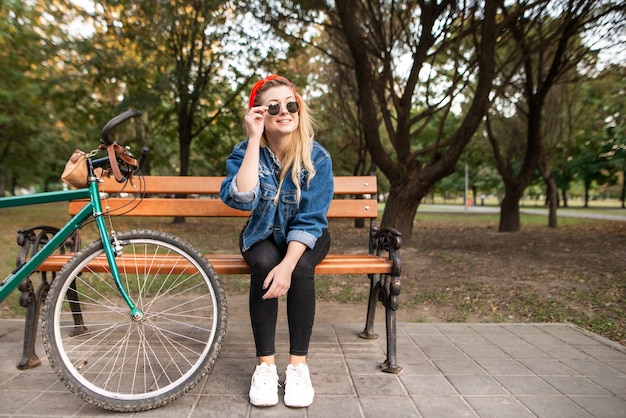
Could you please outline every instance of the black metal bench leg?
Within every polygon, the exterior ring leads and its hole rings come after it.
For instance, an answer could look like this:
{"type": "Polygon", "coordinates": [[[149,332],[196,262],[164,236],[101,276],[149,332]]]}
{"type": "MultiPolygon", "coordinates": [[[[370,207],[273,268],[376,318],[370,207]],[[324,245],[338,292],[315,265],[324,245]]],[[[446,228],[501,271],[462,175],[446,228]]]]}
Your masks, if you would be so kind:
{"type": "Polygon", "coordinates": [[[39,366],[41,361],[36,354],[35,349],[37,331],[40,309],[42,302],[44,301],[49,289],[49,283],[47,282],[45,273],[42,273],[42,282],[35,293],[31,280],[27,279],[18,286],[22,293],[20,297],[20,305],[26,308],[26,313],[24,334],[23,351],[22,357],[16,367],[20,370],[32,369],[39,366]]]}
{"type": "Polygon", "coordinates": [[[78,303],[78,294],[76,288],[76,281],[74,280],[70,285],[69,289],[67,294],[72,315],[74,323],[74,330],[70,332],[70,336],[74,337],[82,334],[86,332],[87,328],[84,324],[80,303],[78,303]]]}
{"type": "Polygon", "coordinates": [[[396,357],[397,349],[397,339],[396,316],[396,311],[387,305],[386,310],[386,321],[387,343],[387,359],[381,366],[383,371],[388,373],[399,374],[402,370],[402,368],[398,366],[396,357]]]}
{"type": "Polygon", "coordinates": [[[368,275],[371,281],[370,294],[369,298],[367,316],[365,329],[358,335],[362,338],[369,339],[376,339],[380,335],[373,333],[376,306],[377,302],[381,301],[385,308],[386,330],[386,338],[387,358],[380,366],[383,371],[389,373],[397,374],[401,372],[402,368],[398,366],[396,354],[397,352],[397,343],[396,314],[399,304],[400,282],[399,277],[390,277],[386,275],[381,275],[377,280],[375,275],[368,275]]]}
{"type": "Polygon", "coordinates": [[[399,307],[400,281],[400,276],[387,276],[389,282],[384,286],[385,294],[382,301],[386,309],[387,352],[387,358],[385,362],[382,366],[383,371],[388,373],[399,374],[402,370],[402,368],[398,366],[396,357],[397,349],[397,332],[396,313],[399,307]]]}
{"type": "Polygon", "coordinates": [[[365,328],[360,334],[359,332],[359,337],[366,339],[376,339],[380,336],[374,333],[374,326],[376,307],[378,300],[379,293],[380,289],[378,282],[376,280],[375,275],[369,274],[370,282],[370,291],[367,312],[365,328]]]}
{"type": "MultiPolygon", "coordinates": [[[[26,309],[23,351],[22,357],[16,367],[21,370],[31,369],[40,365],[41,361],[36,354],[35,347],[41,306],[45,300],[50,287],[46,272],[41,272],[41,283],[35,293],[31,278],[25,279],[18,287],[22,293],[19,300],[20,305],[26,309]]],[[[43,225],[17,231],[17,244],[21,247],[17,257],[16,264],[19,268],[44,245],[48,242],[51,237],[58,232],[58,228],[43,225]]],[[[77,335],[85,332],[86,328],[84,325],[75,284],[74,282],[68,292],[75,325],[72,335],[77,335]]],[[[80,247],[80,235],[78,229],[59,249],[62,254],[68,249],[74,252],[78,251],[80,247]]],[[[51,273],[51,282],[55,279],[57,273],[51,273]]]]}

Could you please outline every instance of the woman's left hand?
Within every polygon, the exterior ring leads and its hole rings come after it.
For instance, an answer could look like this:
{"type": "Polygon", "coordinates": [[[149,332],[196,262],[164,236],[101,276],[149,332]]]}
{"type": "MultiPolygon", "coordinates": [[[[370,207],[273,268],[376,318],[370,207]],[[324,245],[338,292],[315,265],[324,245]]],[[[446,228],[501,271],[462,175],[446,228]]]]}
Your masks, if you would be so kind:
{"type": "Polygon", "coordinates": [[[270,271],[263,284],[263,288],[268,289],[262,298],[265,299],[277,298],[286,294],[290,288],[291,282],[291,277],[294,269],[284,262],[281,262],[270,271]]]}
{"type": "Polygon", "coordinates": [[[264,294],[263,299],[277,298],[286,294],[290,287],[292,274],[297,264],[307,247],[303,243],[296,241],[290,241],[287,250],[286,254],[282,261],[271,270],[267,276],[263,284],[263,289],[268,289],[266,293],[264,294]]]}

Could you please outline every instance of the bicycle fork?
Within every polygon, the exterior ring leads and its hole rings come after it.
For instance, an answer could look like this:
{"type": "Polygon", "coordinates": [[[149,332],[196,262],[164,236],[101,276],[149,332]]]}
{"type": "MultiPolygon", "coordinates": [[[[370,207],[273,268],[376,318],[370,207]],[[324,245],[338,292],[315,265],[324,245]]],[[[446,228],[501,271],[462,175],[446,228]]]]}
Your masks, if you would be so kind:
{"type": "Polygon", "coordinates": [[[105,253],[116,287],[130,309],[130,315],[133,320],[138,321],[142,320],[144,316],[143,312],[138,309],[123,286],[116,259],[116,254],[121,254],[122,247],[117,238],[115,231],[111,231],[111,240],[109,236],[106,226],[101,202],[99,198],[99,188],[98,190],[97,180],[94,182],[90,182],[89,186],[92,197],[91,201],[93,206],[93,216],[96,222],[97,227],[102,240],[105,253]],[[111,241],[115,242],[112,245],[111,241]]]}

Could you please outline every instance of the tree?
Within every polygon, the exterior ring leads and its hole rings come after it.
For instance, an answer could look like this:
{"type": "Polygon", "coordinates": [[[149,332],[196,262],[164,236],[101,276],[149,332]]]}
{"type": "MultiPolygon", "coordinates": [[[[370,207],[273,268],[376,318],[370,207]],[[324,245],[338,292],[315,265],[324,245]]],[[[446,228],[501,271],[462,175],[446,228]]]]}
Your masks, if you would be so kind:
{"type": "Polygon", "coordinates": [[[584,109],[585,99],[579,96],[581,90],[572,82],[555,85],[555,87],[546,98],[546,107],[552,111],[544,113],[541,134],[544,141],[544,148],[539,160],[538,169],[544,181],[546,188],[546,200],[549,207],[548,226],[553,228],[557,227],[557,209],[559,201],[558,192],[559,190],[557,180],[566,170],[568,160],[573,150],[575,142],[576,119],[584,109]]]}
{"type": "Polygon", "coordinates": [[[600,140],[603,146],[599,157],[607,161],[609,173],[620,173],[622,182],[620,196],[622,208],[626,208],[626,102],[625,94],[626,90],[626,65],[612,65],[602,71],[590,86],[589,93],[595,105],[589,115],[594,115],[604,123],[600,140]]]}
{"type": "MultiPolygon", "coordinates": [[[[56,85],[54,81],[58,71],[58,54],[60,45],[66,38],[61,25],[50,24],[60,17],[55,11],[55,2],[25,2],[8,0],[0,8],[0,70],[2,74],[0,81],[0,197],[7,191],[14,194],[18,186],[26,187],[40,182],[44,191],[49,186],[52,175],[58,181],[65,160],[59,160],[54,152],[67,138],[64,134],[63,126],[56,117],[55,107],[58,103],[54,100],[56,85]]],[[[64,159],[69,157],[69,151],[64,159]]]]}
{"type": "MultiPolygon", "coordinates": [[[[519,53],[518,59],[511,64],[505,62],[506,71],[511,74],[509,88],[500,91],[499,96],[507,104],[493,109],[487,120],[487,130],[494,152],[497,168],[502,176],[505,187],[505,194],[502,202],[499,228],[500,232],[520,230],[519,202],[524,191],[533,180],[543,154],[545,145],[542,133],[543,116],[547,97],[552,88],[577,66],[588,52],[588,48],[582,45],[580,39],[585,30],[600,24],[604,18],[613,16],[625,7],[619,3],[591,0],[569,0],[562,2],[551,2],[529,9],[522,18],[513,21],[509,49],[519,53]],[[506,130],[518,146],[524,145],[515,159],[510,152],[507,159],[502,150],[502,136],[497,136],[492,124],[495,117],[502,124],[515,121],[515,130],[506,130]],[[514,118],[495,116],[495,109],[515,109],[518,115],[514,118]]],[[[517,12],[518,4],[503,8],[505,16],[517,12]]]]}
{"type": "MultiPolygon", "coordinates": [[[[128,0],[109,0],[98,3],[98,12],[94,15],[96,32],[93,38],[93,53],[90,61],[100,74],[118,85],[117,107],[137,106],[149,113],[153,124],[150,133],[169,154],[160,156],[182,176],[189,175],[192,169],[190,163],[195,156],[206,155],[209,161],[216,161],[214,153],[227,154],[222,147],[232,146],[235,137],[240,138],[238,126],[241,119],[238,109],[243,107],[242,92],[255,75],[250,71],[244,75],[237,66],[243,50],[252,66],[265,58],[258,47],[253,47],[252,35],[248,36],[242,21],[245,17],[236,15],[229,0],[205,0],[190,2],[179,0],[137,2],[128,0]],[[178,162],[171,161],[173,149],[167,145],[171,137],[178,138],[178,162]],[[200,138],[202,143],[192,152],[192,142],[200,138]]],[[[207,158],[198,159],[194,170],[215,170],[202,162],[207,158]]]]}

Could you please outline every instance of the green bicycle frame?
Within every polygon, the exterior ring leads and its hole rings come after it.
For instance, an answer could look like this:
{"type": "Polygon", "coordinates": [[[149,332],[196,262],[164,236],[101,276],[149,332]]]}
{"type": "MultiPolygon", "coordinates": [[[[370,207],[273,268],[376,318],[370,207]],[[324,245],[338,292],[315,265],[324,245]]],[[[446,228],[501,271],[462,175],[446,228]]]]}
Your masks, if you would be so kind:
{"type": "Polygon", "coordinates": [[[115,252],[109,238],[103,214],[99,193],[98,181],[94,179],[89,182],[88,188],[64,191],[40,193],[32,195],[0,198],[0,209],[4,208],[71,200],[85,198],[90,198],[89,202],[64,226],[28,261],[16,269],[0,283],[0,303],[41,265],[46,258],[52,254],[61,245],[90,217],[94,217],[103,245],[106,257],[115,283],[120,293],[131,310],[131,316],[135,318],[141,318],[143,314],[136,307],[122,284],[115,257],[115,252]]]}

